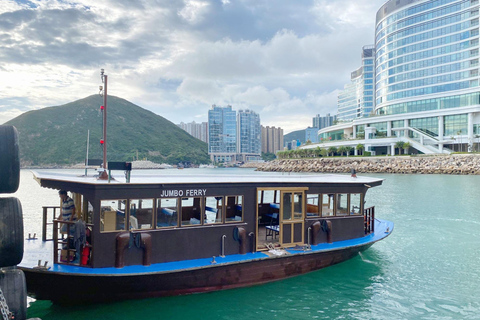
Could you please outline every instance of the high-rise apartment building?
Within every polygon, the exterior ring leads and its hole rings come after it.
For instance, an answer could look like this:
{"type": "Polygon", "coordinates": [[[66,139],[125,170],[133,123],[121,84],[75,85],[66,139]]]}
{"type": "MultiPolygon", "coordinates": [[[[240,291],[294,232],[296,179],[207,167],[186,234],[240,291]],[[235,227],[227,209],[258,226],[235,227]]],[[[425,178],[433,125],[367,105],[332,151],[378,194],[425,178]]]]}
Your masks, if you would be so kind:
{"type": "Polygon", "coordinates": [[[207,122],[197,123],[194,121],[190,123],[186,123],[182,122],[176,125],[194,137],[204,142],[208,143],[208,124],[207,122]]]}
{"type": "Polygon", "coordinates": [[[267,126],[265,127],[261,126],[262,134],[262,141],[261,145],[262,149],[262,153],[275,153],[279,151],[283,150],[284,142],[284,136],[282,128],[271,127],[267,126]]]}
{"type": "Polygon", "coordinates": [[[330,113],[328,113],[323,117],[319,115],[321,114],[317,114],[314,118],[313,116],[312,125],[313,126],[311,127],[320,129],[333,125],[336,120],[337,117],[335,116],[330,116],[330,113]]]}
{"type": "Polygon", "coordinates": [[[372,113],[374,104],[374,68],[375,50],[374,46],[365,46],[362,50],[362,66],[351,73],[351,82],[345,85],[344,90],[339,93],[338,98],[338,112],[337,119],[343,121],[347,121],[368,116],[372,113]]]}
{"type": "Polygon", "coordinates": [[[239,161],[247,162],[260,160],[261,156],[261,133],[260,118],[258,114],[250,110],[241,110],[237,113],[231,106],[221,107],[213,105],[208,114],[209,141],[208,152],[212,161],[222,163],[231,163],[239,161]]]}
{"type": "Polygon", "coordinates": [[[239,110],[237,116],[237,160],[245,162],[252,161],[258,161],[261,157],[261,133],[260,116],[253,111],[248,109],[246,110],[239,110]]]}
{"type": "Polygon", "coordinates": [[[237,128],[236,111],[234,111],[230,105],[226,107],[221,107],[214,105],[208,112],[208,152],[213,162],[232,162],[236,161],[237,145],[237,128]]]}
{"type": "MultiPolygon", "coordinates": [[[[479,0],[390,0],[379,9],[376,16],[375,40],[374,82],[375,94],[374,117],[358,118],[319,131],[320,137],[330,145],[354,145],[361,143],[365,145],[365,149],[375,154],[394,154],[396,142],[401,141],[410,143],[410,152],[427,153],[449,153],[453,150],[472,150],[476,136],[480,134],[479,45],[479,0]],[[341,142],[334,141],[342,138],[341,142]]],[[[363,73],[367,70],[364,62],[363,73]]]]}

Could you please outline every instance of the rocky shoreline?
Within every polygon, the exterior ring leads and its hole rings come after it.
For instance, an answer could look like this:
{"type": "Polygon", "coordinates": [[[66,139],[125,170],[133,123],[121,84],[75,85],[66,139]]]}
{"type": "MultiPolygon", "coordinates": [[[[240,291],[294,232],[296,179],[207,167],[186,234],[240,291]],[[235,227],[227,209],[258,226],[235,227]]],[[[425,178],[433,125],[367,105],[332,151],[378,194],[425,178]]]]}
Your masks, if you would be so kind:
{"type": "Polygon", "coordinates": [[[308,172],[331,173],[350,173],[353,167],[359,173],[385,173],[408,174],[444,174],[467,175],[480,175],[480,155],[475,155],[467,154],[465,155],[433,156],[429,156],[373,157],[327,158],[305,159],[279,159],[272,161],[261,163],[257,163],[244,165],[244,167],[256,167],[258,171],[291,172],[308,172]]]}

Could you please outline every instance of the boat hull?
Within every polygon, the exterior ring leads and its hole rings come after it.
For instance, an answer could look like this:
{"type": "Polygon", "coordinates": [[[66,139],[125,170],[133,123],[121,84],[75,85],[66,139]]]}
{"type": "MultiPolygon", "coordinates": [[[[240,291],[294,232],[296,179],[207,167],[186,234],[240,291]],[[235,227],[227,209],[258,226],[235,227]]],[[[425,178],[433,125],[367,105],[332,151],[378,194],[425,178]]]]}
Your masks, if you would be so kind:
{"type": "Polygon", "coordinates": [[[50,300],[55,303],[64,304],[95,303],[122,300],[164,296],[180,295],[214,291],[255,285],[279,280],[303,274],[324,268],[347,260],[354,257],[360,252],[369,248],[373,243],[366,244],[327,251],[308,251],[299,253],[231,263],[213,264],[211,266],[155,273],[131,274],[93,274],[67,273],[43,271],[36,269],[22,268],[26,276],[28,293],[39,300],[50,300]]]}

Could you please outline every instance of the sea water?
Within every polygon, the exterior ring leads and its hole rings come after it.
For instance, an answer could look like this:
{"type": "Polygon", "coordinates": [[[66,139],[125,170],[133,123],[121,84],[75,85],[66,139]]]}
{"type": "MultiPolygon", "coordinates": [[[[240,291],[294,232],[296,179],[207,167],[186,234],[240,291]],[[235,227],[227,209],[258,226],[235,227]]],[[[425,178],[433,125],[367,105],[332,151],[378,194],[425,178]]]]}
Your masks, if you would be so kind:
{"type": "MultiPolygon", "coordinates": [[[[390,236],[351,260],[309,274],[258,286],[194,295],[126,301],[114,303],[69,307],[53,305],[48,301],[29,300],[28,317],[39,317],[44,320],[55,319],[284,319],[480,319],[480,176],[430,175],[411,175],[365,174],[385,179],[384,184],[367,191],[366,206],[375,205],[377,218],[394,221],[396,227],[390,236]]],[[[59,201],[56,190],[40,188],[28,170],[22,170],[20,190],[12,196],[18,197],[22,203],[25,222],[25,234],[41,233],[41,206],[58,205],[59,201]]],[[[248,169],[191,169],[177,170],[171,169],[158,171],[141,171],[142,175],[151,172],[166,174],[243,174],[247,173],[261,174],[248,169]]]]}

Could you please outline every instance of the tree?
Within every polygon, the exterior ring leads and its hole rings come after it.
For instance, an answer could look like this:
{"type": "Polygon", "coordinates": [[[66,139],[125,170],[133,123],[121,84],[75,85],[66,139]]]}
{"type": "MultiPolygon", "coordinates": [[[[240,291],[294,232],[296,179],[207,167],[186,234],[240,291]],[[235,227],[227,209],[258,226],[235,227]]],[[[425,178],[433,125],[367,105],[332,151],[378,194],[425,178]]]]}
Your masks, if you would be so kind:
{"type": "Polygon", "coordinates": [[[345,152],[346,154],[347,150],[345,146],[340,146],[337,151],[341,154],[342,157],[344,154],[345,152]]]}
{"type": "Polygon", "coordinates": [[[395,146],[396,150],[398,147],[399,151],[399,155],[400,155],[405,143],[403,141],[400,141],[396,142],[395,146]]]}
{"type": "Polygon", "coordinates": [[[356,150],[363,154],[364,146],[364,145],[359,143],[358,145],[357,143],[356,150]]]}
{"type": "Polygon", "coordinates": [[[351,154],[354,149],[353,147],[348,146],[347,148],[346,146],[347,152],[347,156],[351,154]]]}
{"type": "Polygon", "coordinates": [[[408,151],[411,146],[409,142],[406,142],[403,144],[404,154],[408,154],[408,151]]]}
{"type": "Polygon", "coordinates": [[[328,154],[332,154],[333,157],[336,152],[337,152],[337,148],[333,146],[332,146],[328,148],[328,154]]]}
{"type": "Polygon", "coordinates": [[[261,156],[261,158],[266,161],[270,161],[275,159],[276,157],[274,153],[263,153],[262,151],[261,156]]]}

